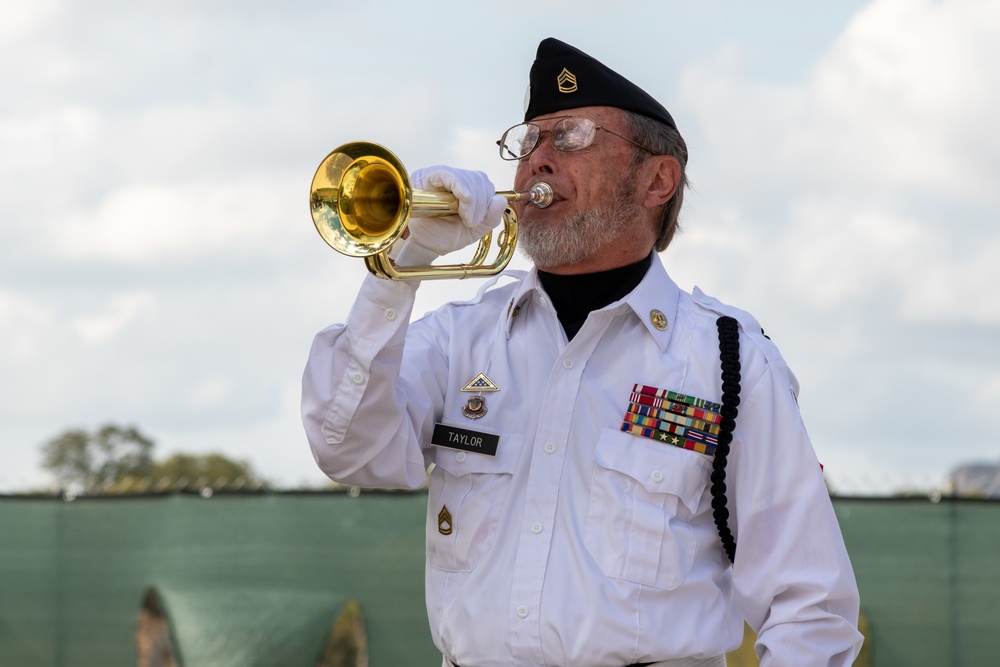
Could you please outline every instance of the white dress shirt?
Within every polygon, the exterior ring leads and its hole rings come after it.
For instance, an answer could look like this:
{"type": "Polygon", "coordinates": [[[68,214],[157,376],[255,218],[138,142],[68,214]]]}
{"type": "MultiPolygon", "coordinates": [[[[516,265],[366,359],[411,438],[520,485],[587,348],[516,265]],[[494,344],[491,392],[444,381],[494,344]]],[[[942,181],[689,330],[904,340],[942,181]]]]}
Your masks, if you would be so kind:
{"type": "Polygon", "coordinates": [[[618,667],[644,661],[720,656],[741,644],[744,617],[756,631],[762,666],[850,665],[860,645],[857,587],[819,465],[799,415],[794,377],[753,318],[700,293],[681,292],[655,255],[644,280],[626,297],[593,313],[569,343],[534,271],[483,289],[474,300],[450,304],[410,324],[415,285],[367,278],[347,321],[317,334],[303,379],[303,421],[318,466],[335,481],[363,487],[421,488],[430,467],[426,545],[426,596],[432,639],[445,656],[464,667],[516,666],[618,667]],[[730,524],[737,541],[736,565],[731,568],[720,542],[711,509],[712,457],[620,431],[634,385],[644,385],[720,402],[721,388],[717,318],[726,313],[740,321],[742,392],[727,471],[730,524]],[[500,437],[495,456],[430,444],[436,423],[500,437]],[[500,390],[483,394],[486,413],[471,419],[462,412],[475,392],[461,391],[482,372],[500,390]]]}

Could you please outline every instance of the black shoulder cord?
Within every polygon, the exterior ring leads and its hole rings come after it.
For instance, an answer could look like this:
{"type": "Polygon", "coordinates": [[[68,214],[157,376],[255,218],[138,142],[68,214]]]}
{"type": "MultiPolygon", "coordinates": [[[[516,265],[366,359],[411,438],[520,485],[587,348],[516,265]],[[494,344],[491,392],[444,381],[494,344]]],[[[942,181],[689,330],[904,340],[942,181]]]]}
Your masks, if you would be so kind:
{"type": "Polygon", "coordinates": [[[722,316],[717,321],[719,340],[722,384],[721,417],[720,430],[717,447],[714,455],[711,492],[714,519],[725,551],[730,561],[734,563],[736,547],[735,539],[728,525],[729,511],[727,507],[726,488],[726,465],[738,413],[740,382],[739,337],[737,320],[728,316],[722,316]]]}

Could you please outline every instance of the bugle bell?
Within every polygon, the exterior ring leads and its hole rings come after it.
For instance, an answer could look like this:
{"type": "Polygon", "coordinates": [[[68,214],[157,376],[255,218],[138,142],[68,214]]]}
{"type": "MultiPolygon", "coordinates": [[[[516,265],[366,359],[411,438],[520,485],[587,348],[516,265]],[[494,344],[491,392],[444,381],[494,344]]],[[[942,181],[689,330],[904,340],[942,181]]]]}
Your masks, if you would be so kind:
{"type": "MultiPolygon", "coordinates": [[[[495,275],[504,269],[512,257],[517,238],[517,215],[509,205],[503,215],[504,226],[498,237],[498,255],[491,264],[483,265],[490,250],[492,232],[483,236],[470,264],[414,266],[395,266],[388,256],[389,249],[403,233],[410,217],[436,217],[456,214],[458,207],[457,199],[452,194],[412,189],[407,174],[398,158],[383,146],[367,142],[354,142],[338,147],[321,162],[312,180],[310,206],[314,225],[328,245],[345,255],[364,258],[369,271],[379,277],[393,280],[458,278],[495,275]]],[[[529,192],[503,191],[497,193],[512,202],[524,199],[541,208],[548,206],[553,198],[553,190],[547,183],[536,183],[529,192]]]]}

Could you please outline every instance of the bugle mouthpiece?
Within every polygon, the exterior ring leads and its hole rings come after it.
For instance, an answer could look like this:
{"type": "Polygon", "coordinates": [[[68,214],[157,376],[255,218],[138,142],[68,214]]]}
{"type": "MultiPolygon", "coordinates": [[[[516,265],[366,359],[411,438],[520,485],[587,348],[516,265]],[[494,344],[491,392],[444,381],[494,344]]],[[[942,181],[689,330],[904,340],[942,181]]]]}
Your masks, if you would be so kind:
{"type": "Polygon", "coordinates": [[[529,201],[538,208],[544,208],[548,206],[552,203],[554,195],[553,189],[548,183],[542,182],[537,182],[530,190],[528,194],[529,201]]]}
{"type": "Polygon", "coordinates": [[[501,191],[497,193],[511,202],[515,202],[523,200],[527,200],[539,208],[544,208],[548,206],[552,203],[554,195],[554,190],[548,183],[542,182],[538,182],[527,191],[501,191]]]}

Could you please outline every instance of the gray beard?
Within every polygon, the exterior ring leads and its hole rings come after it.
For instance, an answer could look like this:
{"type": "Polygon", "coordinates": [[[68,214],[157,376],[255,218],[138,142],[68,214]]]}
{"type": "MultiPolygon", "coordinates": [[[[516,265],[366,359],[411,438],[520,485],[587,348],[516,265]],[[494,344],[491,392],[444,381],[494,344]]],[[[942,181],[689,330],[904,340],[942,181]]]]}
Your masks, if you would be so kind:
{"type": "Polygon", "coordinates": [[[642,214],[641,207],[631,199],[635,196],[635,172],[627,175],[616,184],[611,202],[574,213],[561,220],[550,223],[528,223],[520,226],[517,248],[537,266],[542,269],[581,262],[628,233],[642,214]]]}

